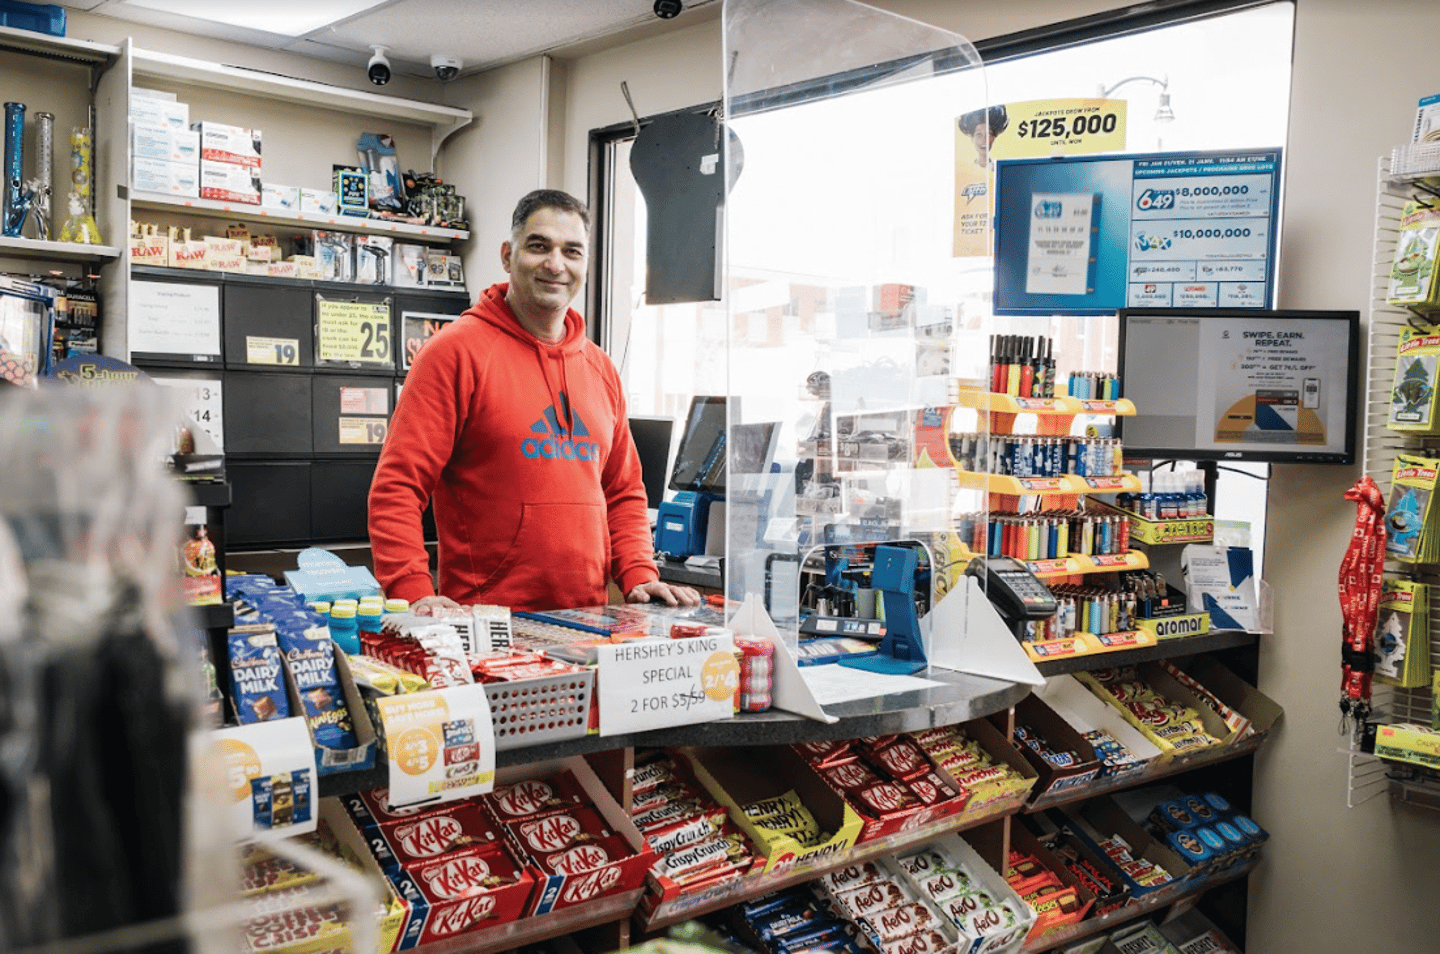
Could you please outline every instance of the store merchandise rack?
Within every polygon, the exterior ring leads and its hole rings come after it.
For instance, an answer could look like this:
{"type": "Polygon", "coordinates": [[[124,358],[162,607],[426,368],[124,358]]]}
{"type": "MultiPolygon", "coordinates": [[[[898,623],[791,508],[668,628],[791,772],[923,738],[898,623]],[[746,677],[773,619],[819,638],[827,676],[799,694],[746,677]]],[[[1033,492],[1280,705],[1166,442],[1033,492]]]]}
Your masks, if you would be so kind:
{"type": "MultiPolygon", "coordinates": [[[[1437,161],[1416,162],[1426,157],[1406,151],[1404,156],[1381,157],[1378,162],[1374,251],[1371,276],[1362,461],[1364,470],[1388,496],[1395,456],[1424,447],[1427,453],[1436,453],[1437,439],[1399,433],[1387,427],[1400,331],[1417,318],[1413,312],[1386,302],[1390,272],[1399,241],[1399,224],[1406,201],[1419,193],[1434,196],[1434,180],[1440,176],[1440,158],[1431,146],[1428,156],[1437,161]],[[1407,163],[1397,171],[1395,159],[1404,157],[1407,163]]],[[[1440,808],[1440,783],[1416,781],[1409,767],[1374,758],[1357,739],[1342,752],[1348,761],[1347,804],[1352,807],[1386,793],[1399,801],[1430,808],[1440,808]]],[[[1430,725],[1434,700],[1430,688],[1403,689],[1375,683],[1372,690],[1373,721],[1430,725]]],[[[1440,607],[1429,607],[1430,670],[1440,669],[1440,607]]],[[[1430,582],[1440,581],[1440,566],[1410,566],[1388,562],[1387,573],[1411,573],[1430,582]]]]}

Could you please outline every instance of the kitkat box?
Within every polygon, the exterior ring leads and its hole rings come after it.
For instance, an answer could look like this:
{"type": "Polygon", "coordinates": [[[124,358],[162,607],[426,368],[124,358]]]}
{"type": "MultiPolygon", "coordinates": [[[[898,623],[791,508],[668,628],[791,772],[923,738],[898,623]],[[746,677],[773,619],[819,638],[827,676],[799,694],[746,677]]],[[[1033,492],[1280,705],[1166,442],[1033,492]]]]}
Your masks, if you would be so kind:
{"type": "Polygon", "coordinates": [[[471,847],[388,873],[390,882],[398,896],[410,906],[409,916],[398,947],[405,948],[441,941],[454,936],[517,920],[523,916],[535,885],[534,877],[516,861],[505,846],[497,845],[471,847]]]}
{"type": "Polygon", "coordinates": [[[382,868],[372,852],[365,833],[335,798],[321,801],[321,816],[345,851],[367,872],[389,886],[400,908],[394,950],[403,950],[518,920],[524,914],[536,882],[503,845],[466,846],[407,868],[382,868]]]}
{"type": "Polygon", "coordinates": [[[598,899],[632,892],[637,902],[648,871],[658,859],[633,823],[583,758],[571,757],[511,767],[497,771],[495,791],[484,799],[500,829],[537,884],[526,916],[536,916],[598,899]]]}

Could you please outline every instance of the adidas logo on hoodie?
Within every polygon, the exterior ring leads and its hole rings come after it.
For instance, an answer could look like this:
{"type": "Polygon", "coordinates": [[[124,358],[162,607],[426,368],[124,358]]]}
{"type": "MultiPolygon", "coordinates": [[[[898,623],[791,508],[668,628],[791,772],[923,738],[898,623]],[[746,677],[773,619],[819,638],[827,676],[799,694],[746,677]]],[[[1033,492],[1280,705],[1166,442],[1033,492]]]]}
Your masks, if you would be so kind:
{"type": "Polygon", "coordinates": [[[529,459],[555,459],[585,461],[597,461],[600,455],[600,445],[594,442],[580,441],[574,438],[589,437],[588,430],[577,412],[572,409],[573,429],[568,435],[559,422],[555,406],[546,409],[541,418],[531,425],[531,431],[541,436],[526,438],[522,443],[522,454],[529,459]]]}

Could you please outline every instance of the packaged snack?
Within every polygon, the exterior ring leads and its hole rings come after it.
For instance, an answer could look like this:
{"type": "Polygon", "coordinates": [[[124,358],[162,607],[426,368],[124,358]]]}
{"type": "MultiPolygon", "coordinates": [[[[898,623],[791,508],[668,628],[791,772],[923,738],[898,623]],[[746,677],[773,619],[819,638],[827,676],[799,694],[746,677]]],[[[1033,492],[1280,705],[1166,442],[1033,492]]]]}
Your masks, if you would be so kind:
{"type": "Polygon", "coordinates": [[[273,624],[253,624],[233,627],[227,636],[231,671],[232,696],[236,715],[242,724],[285,718],[290,715],[288,698],[281,672],[282,662],[273,624]]]}
{"type": "Polygon", "coordinates": [[[308,610],[295,617],[277,622],[276,635],[285,663],[293,679],[309,725],[318,746],[334,749],[353,749],[358,744],[336,671],[333,646],[322,618],[308,610]]]}

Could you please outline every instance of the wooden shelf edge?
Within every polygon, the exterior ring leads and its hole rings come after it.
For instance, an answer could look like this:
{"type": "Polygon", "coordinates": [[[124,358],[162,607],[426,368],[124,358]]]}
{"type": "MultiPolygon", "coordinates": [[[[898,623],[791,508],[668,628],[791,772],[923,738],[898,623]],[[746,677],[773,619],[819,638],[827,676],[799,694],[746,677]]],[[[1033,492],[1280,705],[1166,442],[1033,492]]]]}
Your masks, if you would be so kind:
{"type": "Polygon", "coordinates": [[[1268,736],[1268,733],[1261,733],[1210,753],[1156,764],[1129,775],[1104,780],[1098,783],[1046,795],[1033,796],[1021,809],[1022,813],[1031,814],[1176,776],[1194,770],[1233,761],[1253,754],[1268,736]]]}

